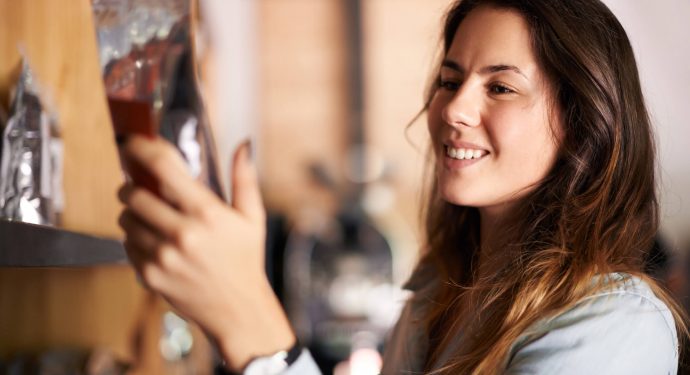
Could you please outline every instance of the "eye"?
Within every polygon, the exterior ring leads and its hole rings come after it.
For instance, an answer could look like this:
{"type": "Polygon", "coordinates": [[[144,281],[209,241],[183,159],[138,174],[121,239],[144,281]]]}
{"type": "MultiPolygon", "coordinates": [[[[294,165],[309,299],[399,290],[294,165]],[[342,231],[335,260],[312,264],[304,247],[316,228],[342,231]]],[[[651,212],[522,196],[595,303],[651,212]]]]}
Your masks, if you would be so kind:
{"type": "Polygon", "coordinates": [[[493,94],[507,94],[514,93],[515,91],[504,85],[500,84],[492,84],[489,89],[489,91],[493,94]]]}
{"type": "Polygon", "coordinates": [[[454,81],[446,80],[440,80],[440,82],[439,86],[445,90],[450,91],[456,91],[460,88],[460,83],[454,81]]]}

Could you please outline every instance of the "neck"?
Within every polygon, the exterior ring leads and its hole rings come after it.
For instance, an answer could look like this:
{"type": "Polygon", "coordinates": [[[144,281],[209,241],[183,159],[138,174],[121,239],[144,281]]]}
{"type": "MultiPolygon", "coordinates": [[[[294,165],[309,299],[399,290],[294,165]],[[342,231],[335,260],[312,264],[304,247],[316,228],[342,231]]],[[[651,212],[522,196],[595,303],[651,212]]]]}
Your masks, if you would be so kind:
{"type": "Polygon", "coordinates": [[[489,208],[482,208],[479,210],[480,214],[480,248],[478,270],[479,281],[480,280],[493,273],[504,265],[510,259],[509,255],[505,253],[505,219],[507,211],[507,207],[493,207],[489,208]]]}

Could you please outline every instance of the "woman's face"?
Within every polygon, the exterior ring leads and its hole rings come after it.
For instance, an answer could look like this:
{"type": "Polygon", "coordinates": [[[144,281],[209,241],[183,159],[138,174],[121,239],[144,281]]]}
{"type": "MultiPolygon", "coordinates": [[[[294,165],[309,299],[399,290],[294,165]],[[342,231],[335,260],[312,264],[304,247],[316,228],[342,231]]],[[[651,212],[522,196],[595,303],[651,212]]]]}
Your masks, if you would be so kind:
{"type": "Polygon", "coordinates": [[[560,125],[550,114],[558,111],[548,111],[551,96],[547,82],[537,63],[532,48],[528,25],[518,12],[487,7],[479,7],[468,14],[457,29],[451,46],[443,62],[440,74],[441,86],[433,96],[428,113],[428,125],[437,162],[436,169],[439,189],[444,199],[453,204],[476,207],[486,211],[499,213],[511,202],[523,195],[545,177],[555,160],[558,148],[560,125]]]}

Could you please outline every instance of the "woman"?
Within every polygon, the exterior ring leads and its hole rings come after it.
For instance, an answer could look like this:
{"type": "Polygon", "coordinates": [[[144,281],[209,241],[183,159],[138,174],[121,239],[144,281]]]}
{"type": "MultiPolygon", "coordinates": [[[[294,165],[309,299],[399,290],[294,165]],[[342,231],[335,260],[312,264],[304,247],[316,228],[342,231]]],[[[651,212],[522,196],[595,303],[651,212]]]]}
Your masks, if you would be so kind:
{"type": "MultiPolygon", "coordinates": [[[[434,172],[426,212],[426,250],[407,286],[414,292],[386,348],[383,373],[494,374],[668,374],[677,372],[678,338],[687,334],[680,309],[659,286],[642,272],[644,255],[650,247],[658,224],[654,169],[654,145],[633,55],[627,36],[611,12],[598,0],[463,0],[453,5],[447,15],[443,35],[443,58],[429,91],[426,104],[434,172]]],[[[126,161],[148,168],[162,183],[160,198],[134,186],[124,186],[119,195],[127,207],[121,218],[129,257],[144,281],[215,339],[230,369],[248,371],[276,362],[276,373],[317,373],[308,354],[294,349],[295,337],[263,273],[263,210],[247,145],[241,147],[234,160],[232,208],[227,208],[214,195],[185,175],[184,163],[165,142],[133,137],[121,148],[126,161]]]]}

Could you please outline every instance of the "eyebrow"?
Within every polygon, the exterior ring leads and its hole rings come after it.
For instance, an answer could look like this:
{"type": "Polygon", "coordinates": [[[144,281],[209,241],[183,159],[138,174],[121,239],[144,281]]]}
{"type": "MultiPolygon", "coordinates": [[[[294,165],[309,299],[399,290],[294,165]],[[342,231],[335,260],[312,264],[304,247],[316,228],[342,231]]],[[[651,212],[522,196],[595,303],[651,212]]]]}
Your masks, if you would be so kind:
{"type": "MultiPolygon", "coordinates": [[[[497,65],[491,65],[483,67],[478,71],[482,74],[494,73],[504,71],[512,71],[521,75],[526,79],[528,79],[526,75],[517,67],[513,65],[503,64],[499,64],[497,65]]],[[[455,62],[451,60],[445,60],[442,62],[442,66],[456,71],[461,73],[465,73],[465,69],[455,62]]]]}

